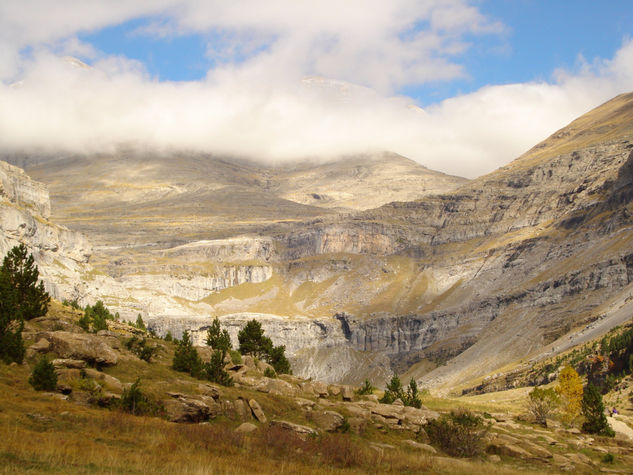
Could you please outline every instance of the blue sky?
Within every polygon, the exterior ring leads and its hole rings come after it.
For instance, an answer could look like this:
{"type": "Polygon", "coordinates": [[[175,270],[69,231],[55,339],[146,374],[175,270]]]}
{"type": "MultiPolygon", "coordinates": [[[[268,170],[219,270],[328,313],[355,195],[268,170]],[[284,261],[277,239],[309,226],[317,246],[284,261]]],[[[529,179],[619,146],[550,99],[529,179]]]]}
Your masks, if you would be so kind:
{"type": "Polygon", "coordinates": [[[318,0],[133,0],[12,0],[0,2],[0,138],[0,149],[113,154],[120,146],[170,150],[188,150],[278,163],[307,158],[330,159],[389,150],[443,172],[473,177],[502,166],[577,117],[618,94],[633,91],[633,6],[629,1],[549,0],[318,0]],[[80,58],[87,66],[67,58],[80,58]]]}
{"type": "MultiPolygon", "coordinates": [[[[423,106],[458,95],[473,92],[485,86],[550,80],[557,69],[576,70],[582,66],[581,58],[589,62],[597,58],[609,58],[633,33],[633,5],[623,1],[557,0],[498,0],[475,2],[482,13],[503,24],[503,31],[493,34],[469,34],[463,40],[469,43],[469,49],[452,59],[464,66],[464,76],[449,80],[435,81],[399,86],[394,92],[411,97],[423,106]]],[[[140,61],[154,79],[170,81],[200,81],[216,63],[206,52],[210,46],[221,42],[216,31],[174,33],[162,37],[138,31],[145,26],[161,20],[160,16],[138,18],[79,35],[80,39],[107,55],[120,55],[140,61]]]]}

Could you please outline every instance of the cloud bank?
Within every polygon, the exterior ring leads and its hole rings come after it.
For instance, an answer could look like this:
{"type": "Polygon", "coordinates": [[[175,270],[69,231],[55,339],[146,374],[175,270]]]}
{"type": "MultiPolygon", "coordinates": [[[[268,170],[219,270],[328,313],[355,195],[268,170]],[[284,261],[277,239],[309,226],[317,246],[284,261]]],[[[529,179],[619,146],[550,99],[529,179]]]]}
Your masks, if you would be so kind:
{"type": "Polygon", "coordinates": [[[168,1],[102,2],[83,0],[60,2],[39,1],[0,3],[0,149],[7,151],[66,151],[76,153],[114,152],[121,145],[159,149],[190,150],[276,162],[308,158],[327,158],[386,150],[400,153],[434,169],[473,178],[506,163],[576,117],[633,85],[633,41],[626,41],[613,58],[582,63],[576,72],[558,71],[552,81],[489,87],[438,103],[423,110],[395,92],[402,86],[461,77],[466,74],[458,62],[473,35],[502,33],[504,26],[488,19],[465,1],[449,1],[335,2],[267,1],[218,2],[168,1]],[[216,63],[203,80],[190,82],[166,82],[150,77],[140,63],[121,57],[106,56],[78,40],[76,35],[142,16],[150,19],[135,34],[164,35],[213,32],[207,53],[216,63]],[[90,67],[61,55],[75,55],[91,59],[90,67]]]}

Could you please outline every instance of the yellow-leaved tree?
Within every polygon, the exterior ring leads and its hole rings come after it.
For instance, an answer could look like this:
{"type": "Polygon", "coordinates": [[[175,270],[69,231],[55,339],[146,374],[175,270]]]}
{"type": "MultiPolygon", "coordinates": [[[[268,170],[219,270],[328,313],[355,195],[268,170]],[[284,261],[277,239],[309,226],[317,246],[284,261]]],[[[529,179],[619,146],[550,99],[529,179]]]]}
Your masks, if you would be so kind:
{"type": "Polygon", "coordinates": [[[558,384],[556,391],[560,398],[561,410],[561,419],[564,424],[570,425],[580,416],[581,412],[583,393],[583,386],[581,378],[574,368],[570,366],[566,366],[561,372],[558,379],[558,384]]]}

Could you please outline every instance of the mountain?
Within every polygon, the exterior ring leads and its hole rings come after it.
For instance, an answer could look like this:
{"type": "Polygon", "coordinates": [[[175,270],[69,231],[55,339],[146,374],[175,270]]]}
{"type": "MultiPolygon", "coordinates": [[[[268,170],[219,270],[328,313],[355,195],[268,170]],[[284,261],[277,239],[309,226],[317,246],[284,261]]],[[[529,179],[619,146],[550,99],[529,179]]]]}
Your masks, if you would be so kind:
{"type": "Polygon", "coordinates": [[[234,337],[244,321],[256,316],[276,344],[285,344],[297,375],[355,384],[367,377],[381,385],[394,371],[441,390],[471,386],[494,372],[529,365],[612,328],[630,315],[633,268],[633,236],[631,229],[633,158],[633,94],[624,94],[587,113],[501,169],[472,181],[437,174],[393,154],[356,158],[334,163],[306,163],[265,167],[247,161],[188,154],[153,155],[125,152],[97,157],[9,157],[26,165],[30,174],[49,184],[53,198],[53,217],[69,227],[83,231],[97,246],[91,261],[95,271],[85,274],[83,303],[100,298],[125,318],[134,319],[139,312],[159,334],[191,330],[199,342],[215,314],[234,337]]]}

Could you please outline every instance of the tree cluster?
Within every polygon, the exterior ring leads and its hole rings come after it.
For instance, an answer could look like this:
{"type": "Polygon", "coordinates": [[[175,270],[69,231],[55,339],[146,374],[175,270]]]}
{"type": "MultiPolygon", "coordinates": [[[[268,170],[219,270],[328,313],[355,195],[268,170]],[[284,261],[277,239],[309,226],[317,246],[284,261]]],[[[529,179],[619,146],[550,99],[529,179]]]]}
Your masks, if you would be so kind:
{"type": "Polygon", "coordinates": [[[285,345],[274,346],[270,338],[265,336],[260,322],[254,319],[249,321],[238,333],[239,351],[242,355],[251,355],[266,360],[274,369],[277,374],[292,374],[290,364],[285,355],[285,345]]]}
{"type": "Polygon", "coordinates": [[[400,399],[405,406],[410,406],[420,408],[422,405],[416,381],[412,378],[406,390],[403,387],[398,375],[395,373],[386,388],[383,396],[380,400],[381,403],[388,404],[392,404],[396,399],[400,399]]]}
{"type": "Polygon", "coordinates": [[[113,315],[100,299],[92,306],[88,305],[85,307],[84,314],[78,321],[80,327],[86,331],[96,333],[101,330],[108,330],[107,321],[110,320],[117,320],[116,315],[113,315]]]}
{"type": "Polygon", "coordinates": [[[29,320],[46,314],[50,300],[42,281],[38,281],[40,272],[34,262],[33,255],[29,253],[24,243],[12,248],[4,258],[0,271],[0,359],[6,363],[16,362],[21,363],[25,354],[25,350],[22,335],[25,320],[29,320]]]}

